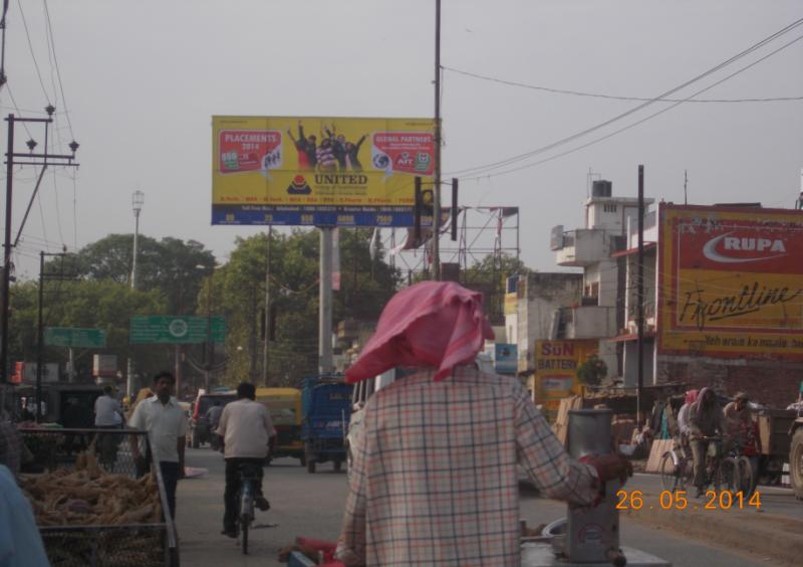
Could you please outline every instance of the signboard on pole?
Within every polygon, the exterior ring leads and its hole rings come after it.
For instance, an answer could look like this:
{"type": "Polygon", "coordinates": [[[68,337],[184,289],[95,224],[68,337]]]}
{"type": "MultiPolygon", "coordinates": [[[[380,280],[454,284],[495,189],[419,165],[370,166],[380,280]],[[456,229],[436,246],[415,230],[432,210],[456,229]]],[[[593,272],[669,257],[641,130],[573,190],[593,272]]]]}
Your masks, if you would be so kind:
{"type": "Polygon", "coordinates": [[[498,374],[516,375],[518,368],[518,350],[516,344],[506,343],[496,343],[495,348],[494,359],[495,369],[498,374]]]}
{"type": "MultiPolygon", "coordinates": [[[[434,120],[425,118],[267,117],[213,116],[212,224],[249,225],[370,226],[413,226],[414,176],[431,180],[434,174],[434,120]]],[[[422,225],[431,226],[430,216],[422,219],[422,225]]]]}
{"type": "Polygon", "coordinates": [[[200,344],[210,341],[216,343],[221,343],[225,341],[226,333],[226,323],[224,318],[217,316],[209,317],[187,316],[140,316],[131,318],[129,342],[133,344],[200,344]],[[212,322],[210,332],[206,331],[208,322],[212,322]]]}
{"type": "Polygon", "coordinates": [[[93,376],[98,377],[116,377],[118,369],[117,362],[117,355],[103,354],[97,354],[93,356],[93,376]]]}
{"type": "Polygon", "coordinates": [[[103,329],[84,328],[46,327],[44,330],[44,345],[50,346],[88,348],[104,348],[106,345],[106,333],[103,329]]]}
{"type": "Polygon", "coordinates": [[[536,340],[535,345],[535,373],[537,392],[536,397],[547,411],[556,411],[562,398],[566,397],[579,390],[577,375],[578,366],[600,348],[597,340],[536,340]]]}

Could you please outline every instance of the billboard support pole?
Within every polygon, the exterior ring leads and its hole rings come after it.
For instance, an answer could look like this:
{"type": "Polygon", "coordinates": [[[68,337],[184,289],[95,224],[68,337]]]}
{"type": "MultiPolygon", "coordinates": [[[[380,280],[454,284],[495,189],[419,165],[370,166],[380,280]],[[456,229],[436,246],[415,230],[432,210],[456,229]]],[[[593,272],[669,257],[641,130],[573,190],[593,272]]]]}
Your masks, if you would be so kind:
{"type": "Polygon", "coordinates": [[[441,280],[440,253],[439,248],[440,226],[441,198],[441,143],[440,76],[441,72],[440,57],[441,13],[441,0],[436,0],[435,37],[435,101],[435,106],[434,163],[433,212],[432,226],[433,236],[432,249],[433,279],[437,281],[441,280]]]}
{"type": "Polygon", "coordinates": [[[644,423],[642,402],[643,404],[644,354],[644,165],[638,165],[638,248],[637,271],[637,375],[637,424],[640,428],[644,423]]]}
{"type": "Polygon", "coordinates": [[[270,294],[269,292],[271,268],[270,264],[271,260],[271,249],[272,225],[268,225],[266,253],[265,295],[264,330],[263,359],[263,368],[262,383],[264,387],[269,387],[269,376],[268,372],[269,356],[270,328],[270,294]]]}
{"type": "Polygon", "coordinates": [[[333,242],[333,227],[320,227],[320,266],[319,289],[319,373],[324,374],[333,372],[331,331],[332,327],[332,264],[333,242]]]}

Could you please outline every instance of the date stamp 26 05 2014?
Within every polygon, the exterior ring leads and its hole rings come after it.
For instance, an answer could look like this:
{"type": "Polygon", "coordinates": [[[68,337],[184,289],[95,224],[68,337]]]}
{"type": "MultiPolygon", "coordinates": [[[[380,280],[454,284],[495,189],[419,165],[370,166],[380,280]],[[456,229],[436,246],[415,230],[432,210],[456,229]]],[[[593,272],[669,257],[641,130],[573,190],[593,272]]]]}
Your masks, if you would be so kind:
{"type": "Polygon", "coordinates": [[[617,500],[616,509],[622,511],[632,510],[637,511],[644,509],[655,510],[723,510],[721,511],[752,509],[759,510],[761,506],[761,496],[759,490],[747,495],[743,491],[738,492],[707,490],[700,499],[691,498],[684,490],[673,491],[665,490],[661,491],[656,499],[640,490],[620,490],[616,492],[617,500]]]}

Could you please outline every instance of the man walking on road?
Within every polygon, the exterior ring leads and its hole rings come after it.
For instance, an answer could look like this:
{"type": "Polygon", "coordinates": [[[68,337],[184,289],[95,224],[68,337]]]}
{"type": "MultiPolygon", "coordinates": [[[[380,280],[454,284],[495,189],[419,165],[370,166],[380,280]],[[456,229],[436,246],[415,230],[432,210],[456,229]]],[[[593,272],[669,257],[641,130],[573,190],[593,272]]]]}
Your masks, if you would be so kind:
{"type": "MultiPolygon", "coordinates": [[[[152,443],[152,459],[160,466],[171,516],[175,519],[177,481],[184,476],[184,465],[185,439],[188,427],[186,414],[172,395],[176,380],[170,372],[162,372],[154,375],[152,389],[156,394],[139,402],[128,424],[131,428],[145,430],[149,432],[152,443]]],[[[140,459],[139,437],[133,435],[131,443],[132,454],[136,462],[140,459]]]]}
{"type": "Polygon", "coordinates": [[[223,534],[232,537],[236,537],[236,519],[238,511],[237,494],[240,489],[241,471],[245,468],[249,468],[256,472],[258,480],[255,484],[255,506],[263,511],[269,510],[269,504],[263,495],[262,488],[263,466],[268,453],[268,444],[270,437],[276,435],[269,413],[264,405],[255,401],[255,385],[243,381],[237,388],[237,400],[226,405],[223,409],[217,433],[223,439],[224,457],[226,464],[224,501],[225,505],[223,534]]]}

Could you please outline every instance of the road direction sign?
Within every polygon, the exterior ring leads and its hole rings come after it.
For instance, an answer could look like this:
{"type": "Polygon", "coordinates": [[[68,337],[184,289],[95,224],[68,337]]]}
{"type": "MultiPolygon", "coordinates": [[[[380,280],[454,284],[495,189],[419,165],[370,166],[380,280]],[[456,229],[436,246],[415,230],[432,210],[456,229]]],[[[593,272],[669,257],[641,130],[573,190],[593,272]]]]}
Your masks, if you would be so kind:
{"type": "Polygon", "coordinates": [[[216,343],[221,343],[225,341],[226,333],[226,323],[224,317],[168,316],[140,316],[131,318],[129,340],[131,344],[199,344],[209,341],[216,343]],[[207,332],[207,325],[211,322],[211,332],[207,332]]]}
{"type": "Polygon", "coordinates": [[[106,333],[103,329],[85,328],[46,327],[44,330],[44,344],[48,346],[72,347],[87,348],[104,348],[106,345],[106,333]]]}

